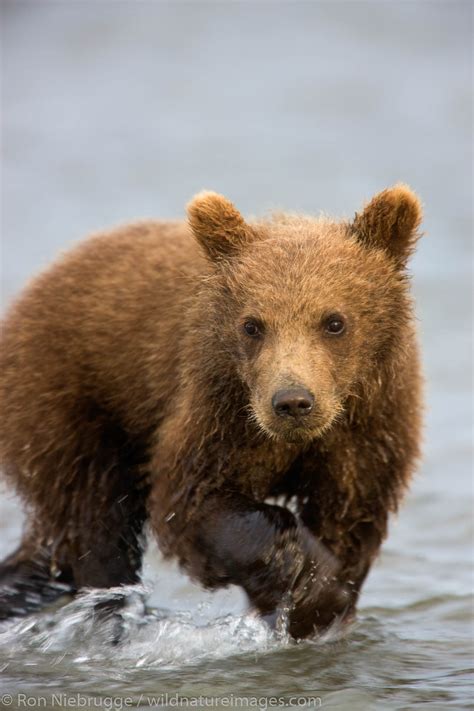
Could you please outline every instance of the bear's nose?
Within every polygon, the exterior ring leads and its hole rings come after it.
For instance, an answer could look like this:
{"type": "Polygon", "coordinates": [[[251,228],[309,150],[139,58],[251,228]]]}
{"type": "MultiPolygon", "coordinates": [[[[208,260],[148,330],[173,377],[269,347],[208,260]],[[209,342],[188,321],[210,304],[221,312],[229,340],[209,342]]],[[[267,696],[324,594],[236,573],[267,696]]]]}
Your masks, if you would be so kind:
{"type": "Polygon", "coordinates": [[[298,418],[309,414],[313,408],[314,404],[314,397],[309,391],[303,388],[295,388],[291,389],[284,389],[276,392],[272,399],[272,404],[274,411],[278,416],[285,417],[291,417],[298,418]]]}

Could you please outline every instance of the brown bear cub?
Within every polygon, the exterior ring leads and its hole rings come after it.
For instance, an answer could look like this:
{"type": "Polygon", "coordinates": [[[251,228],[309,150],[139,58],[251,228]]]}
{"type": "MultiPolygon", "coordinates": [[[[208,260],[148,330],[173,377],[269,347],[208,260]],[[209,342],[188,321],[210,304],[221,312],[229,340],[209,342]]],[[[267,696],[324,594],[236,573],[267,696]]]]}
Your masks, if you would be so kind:
{"type": "Polygon", "coordinates": [[[165,556],[175,556],[190,575],[210,589],[235,583],[245,590],[253,607],[270,619],[286,609],[289,634],[298,639],[352,616],[362,584],[386,534],[388,515],[395,511],[411,477],[419,452],[421,378],[406,263],[417,241],[421,214],[420,200],[404,185],[398,185],[377,195],[351,222],[282,214],[248,223],[228,200],[214,193],[197,194],[188,207],[189,222],[141,222],[91,237],[69,253],[31,283],[10,310],[3,325],[0,364],[2,470],[27,505],[28,526],[19,549],[0,565],[0,617],[27,613],[60,595],[87,586],[107,587],[138,582],[142,555],[142,528],[148,520],[165,556]]]}

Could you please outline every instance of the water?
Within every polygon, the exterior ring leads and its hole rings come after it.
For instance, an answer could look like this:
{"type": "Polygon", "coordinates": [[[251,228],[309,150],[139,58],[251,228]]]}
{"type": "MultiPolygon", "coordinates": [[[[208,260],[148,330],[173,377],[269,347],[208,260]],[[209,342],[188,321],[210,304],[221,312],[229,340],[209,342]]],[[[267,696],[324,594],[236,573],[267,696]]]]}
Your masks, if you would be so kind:
{"type": "MultiPolygon", "coordinates": [[[[139,216],[178,216],[193,193],[206,186],[229,195],[245,213],[258,213],[274,206],[349,215],[376,191],[401,179],[411,183],[426,203],[425,237],[413,262],[413,284],[418,306],[427,380],[425,455],[420,472],[362,593],[359,619],[347,635],[297,645],[277,637],[246,611],[242,594],[233,589],[211,595],[194,586],[171,565],[162,562],[152,542],[146,559],[144,588],[130,591],[119,645],[113,622],[94,618],[95,591],[59,609],[0,627],[0,704],[21,707],[18,694],[26,694],[31,706],[62,692],[53,708],[70,708],[75,699],[93,699],[104,708],[132,699],[133,708],[148,708],[160,693],[170,695],[160,701],[171,708],[173,694],[216,697],[247,696],[264,705],[266,697],[316,696],[327,709],[469,708],[472,702],[472,516],[471,239],[472,215],[470,65],[472,22],[470,3],[405,2],[259,3],[2,2],[3,94],[2,278],[5,303],[52,256],[89,231],[139,216]]],[[[17,541],[24,515],[12,493],[4,491],[0,503],[0,556],[8,553],[17,541]]]]}

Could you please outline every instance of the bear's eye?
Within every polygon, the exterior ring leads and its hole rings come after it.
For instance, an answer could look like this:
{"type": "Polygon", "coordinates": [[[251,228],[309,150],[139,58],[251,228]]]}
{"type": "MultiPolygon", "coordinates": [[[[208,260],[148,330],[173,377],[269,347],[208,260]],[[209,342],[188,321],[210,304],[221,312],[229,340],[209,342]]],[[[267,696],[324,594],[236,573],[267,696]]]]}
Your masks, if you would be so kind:
{"type": "Polygon", "coordinates": [[[325,319],[324,326],[325,332],[330,335],[337,336],[342,334],[345,330],[345,320],[343,316],[339,314],[332,314],[325,319]]]}
{"type": "Polygon", "coordinates": [[[247,319],[243,324],[243,328],[246,334],[251,337],[255,338],[262,334],[261,328],[259,324],[255,320],[251,319],[247,319]]]}

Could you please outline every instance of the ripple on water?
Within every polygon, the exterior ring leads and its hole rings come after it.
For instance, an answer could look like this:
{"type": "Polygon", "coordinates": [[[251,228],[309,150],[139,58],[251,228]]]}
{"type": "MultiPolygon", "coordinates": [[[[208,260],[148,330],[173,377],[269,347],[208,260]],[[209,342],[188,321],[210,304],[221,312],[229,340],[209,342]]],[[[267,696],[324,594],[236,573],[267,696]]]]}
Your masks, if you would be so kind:
{"type": "Polygon", "coordinates": [[[44,689],[50,694],[56,687],[86,693],[140,696],[145,691],[156,693],[164,684],[169,694],[174,691],[184,695],[227,695],[232,688],[240,694],[267,696],[295,694],[322,696],[325,708],[372,709],[380,698],[380,688],[384,689],[384,708],[404,708],[392,704],[392,696],[414,702],[449,705],[460,695],[466,694],[466,673],[459,674],[460,660],[447,642],[427,633],[420,636],[423,620],[442,614],[464,620],[468,597],[432,596],[402,608],[370,608],[343,636],[339,630],[318,639],[297,644],[276,633],[253,614],[230,614],[212,619],[202,607],[197,613],[145,608],[146,589],[140,585],[108,591],[89,590],[62,607],[21,620],[5,622],[0,629],[0,668],[8,689],[44,689]],[[104,605],[124,600],[120,613],[105,613],[104,605]],[[441,678],[430,671],[441,667],[445,670],[441,678]],[[411,628],[417,631],[412,640],[406,632],[411,628]],[[379,689],[375,698],[373,688],[379,689]]]}

